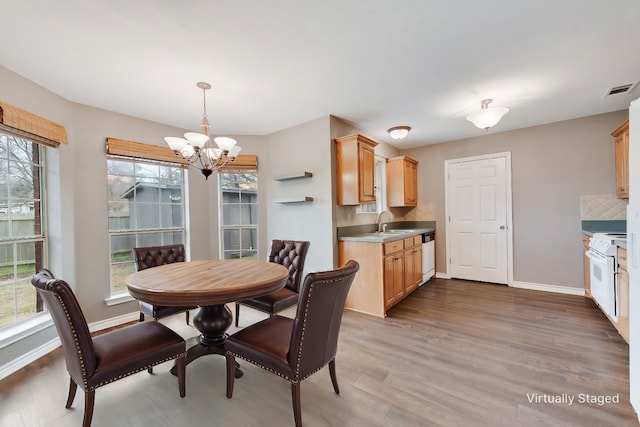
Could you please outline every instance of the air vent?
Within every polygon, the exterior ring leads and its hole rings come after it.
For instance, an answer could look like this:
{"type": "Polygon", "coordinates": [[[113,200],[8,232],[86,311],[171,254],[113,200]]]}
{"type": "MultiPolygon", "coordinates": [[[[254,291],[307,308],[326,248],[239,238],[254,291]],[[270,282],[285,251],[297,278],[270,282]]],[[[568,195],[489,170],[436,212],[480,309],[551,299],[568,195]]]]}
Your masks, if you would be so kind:
{"type": "Polygon", "coordinates": [[[624,93],[628,93],[632,91],[637,83],[632,83],[634,84],[627,84],[619,86],[618,86],[608,89],[604,96],[604,98],[615,95],[624,93]]]}

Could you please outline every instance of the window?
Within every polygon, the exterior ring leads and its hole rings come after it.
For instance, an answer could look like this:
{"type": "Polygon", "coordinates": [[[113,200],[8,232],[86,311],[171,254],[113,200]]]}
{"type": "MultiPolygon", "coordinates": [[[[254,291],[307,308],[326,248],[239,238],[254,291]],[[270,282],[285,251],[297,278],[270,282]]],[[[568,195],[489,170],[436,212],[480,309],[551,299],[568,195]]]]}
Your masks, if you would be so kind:
{"type": "Polygon", "coordinates": [[[136,270],[132,249],[136,247],[157,246],[181,243],[185,241],[184,169],[177,165],[147,161],[123,159],[116,157],[108,157],[108,195],[111,279],[111,296],[126,292],[125,278],[136,270]]]}
{"type": "Polygon", "coordinates": [[[35,273],[43,268],[46,254],[46,238],[43,217],[43,182],[44,166],[41,161],[44,157],[44,149],[38,144],[30,140],[0,131],[0,328],[31,317],[44,310],[43,304],[30,280],[35,273]]]}
{"type": "Polygon", "coordinates": [[[219,172],[220,223],[221,245],[221,255],[222,259],[243,258],[257,258],[258,246],[258,208],[257,197],[258,186],[257,171],[244,171],[242,172],[219,172]]]}

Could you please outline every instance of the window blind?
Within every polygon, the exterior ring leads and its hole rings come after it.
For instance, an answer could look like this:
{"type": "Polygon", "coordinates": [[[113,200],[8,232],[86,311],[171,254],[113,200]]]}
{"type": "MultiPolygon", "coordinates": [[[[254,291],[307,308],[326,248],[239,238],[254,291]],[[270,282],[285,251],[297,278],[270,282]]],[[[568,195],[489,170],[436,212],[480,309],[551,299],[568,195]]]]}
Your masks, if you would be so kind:
{"type": "Polygon", "coordinates": [[[139,159],[153,160],[187,166],[188,164],[187,160],[176,157],[171,149],[165,146],[159,146],[137,142],[114,138],[107,138],[107,146],[106,148],[107,154],[120,156],[139,159]]]}
{"type": "Polygon", "coordinates": [[[241,155],[243,154],[237,156],[233,162],[229,162],[218,169],[222,172],[234,172],[255,171],[259,170],[258,169],[257,155],[241,155]]]}
{"type": "Polygon", "coordinates": [[[10,132],[16,135],[46,146],[56,148],[61,144],[67,144],[67,134],[64,126],[4,102],[0,102],[0,129],[10,132]]]}

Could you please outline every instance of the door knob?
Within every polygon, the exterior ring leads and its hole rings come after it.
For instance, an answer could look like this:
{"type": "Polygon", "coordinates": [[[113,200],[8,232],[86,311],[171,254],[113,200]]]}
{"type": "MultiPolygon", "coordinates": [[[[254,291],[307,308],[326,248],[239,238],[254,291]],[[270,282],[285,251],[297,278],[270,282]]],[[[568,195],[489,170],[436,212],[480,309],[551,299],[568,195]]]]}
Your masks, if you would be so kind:
{"type": "Polygon", "coordinates": [[[506,228],[503,224],[501,227],[500,225],[500,230],[504,230],[506,228]]]}

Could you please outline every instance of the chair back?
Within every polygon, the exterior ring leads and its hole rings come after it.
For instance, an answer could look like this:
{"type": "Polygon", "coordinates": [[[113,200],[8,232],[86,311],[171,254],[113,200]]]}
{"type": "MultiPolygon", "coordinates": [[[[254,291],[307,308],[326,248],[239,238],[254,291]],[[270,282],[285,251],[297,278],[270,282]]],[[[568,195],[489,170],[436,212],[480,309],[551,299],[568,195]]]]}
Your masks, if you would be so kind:
{"type": "Polygon", "coordinates": [[[162,265],[178,262],[185,262],[185,249],[183,244],[173,244],[171,245],[133,248],[134,256],[137,268],[138,271],[162,265]]]}
{"type": "Polygon", "coordinates": [[[68,372],[76,384],[86,387],[86,378],[92,376],[96,368],[96,357],[93,342],[87,323],[80,306],[70,286],[63,280],[55,279],[49,270],[43,269],[34,276],[31,281],[32,285],[36,287],[52,318],[60,338],[68,372]]]}
{"type": "Polygon", "coordinates": [[[334,358],[337,350],[338,337],[346,298],[354,278],[359,268],[359,264],[353,260],[349,260],[343,267],[330,271],[310,273],[305,278],[301,291],[293,328],[288,357],[288,362],[294,369],[296,377],[302,379],[316,371],[334,358]]]}
{"type": "Polygon", "coordinates": [[[303,275],[304,265],[310,242],[306,241],[278,240],[273,239],[271,249],[268,261],[280,264],[286,267],[289,271],[289,275],[285,287],[299,293],[301,280],[303,275]]]}

